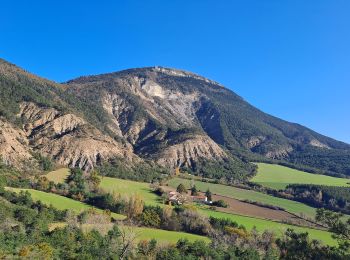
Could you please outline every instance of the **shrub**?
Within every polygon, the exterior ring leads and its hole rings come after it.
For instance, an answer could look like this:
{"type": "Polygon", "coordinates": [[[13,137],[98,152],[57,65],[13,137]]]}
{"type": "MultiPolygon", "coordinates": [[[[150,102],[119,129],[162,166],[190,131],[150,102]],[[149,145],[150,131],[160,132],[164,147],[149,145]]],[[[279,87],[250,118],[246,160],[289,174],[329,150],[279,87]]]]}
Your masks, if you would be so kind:
{"type": "Polygon", "coordinates": [[[219,201],[215,201],[211,204],[214,206],[226,208],[228,207],[228,204],[223,200],[217,200],[219,201]]]}
{"type": "Polygon", "coordinates": [[[182,184],[179,184],[177,188],[177,192],[182,193],[187,193],[187,190],[185,186],[181,183],[182,184]]]}

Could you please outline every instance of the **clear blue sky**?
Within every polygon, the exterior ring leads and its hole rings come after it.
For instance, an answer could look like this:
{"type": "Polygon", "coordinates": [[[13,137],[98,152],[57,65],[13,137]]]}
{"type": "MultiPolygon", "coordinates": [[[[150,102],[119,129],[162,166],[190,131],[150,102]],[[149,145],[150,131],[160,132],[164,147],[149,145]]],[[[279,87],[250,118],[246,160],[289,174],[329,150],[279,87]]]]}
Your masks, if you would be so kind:
{"type": "Polygon", "coordinates": [[[251,103],[264,111],[287,120],[300,123],[326,135],[350,143],[350,0],[309,0],[263,0],[233,0],[221,1],[208,0],[110,1],[106,0],[94,1],[65,0],[57,1],[29,1],[3,0],[0,9],[0,56],[32,72],[59,82],[83,75],[115,71],[128,68],[158,65],[183,69],[195,72],[215,80],[227,86],[251,103]]]}

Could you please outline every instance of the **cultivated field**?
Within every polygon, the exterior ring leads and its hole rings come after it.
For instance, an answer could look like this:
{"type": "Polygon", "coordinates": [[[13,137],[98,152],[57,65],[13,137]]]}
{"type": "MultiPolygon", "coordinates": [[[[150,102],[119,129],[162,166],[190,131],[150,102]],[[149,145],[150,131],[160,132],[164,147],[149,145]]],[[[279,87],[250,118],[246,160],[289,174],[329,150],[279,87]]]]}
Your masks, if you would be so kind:
{"type": "MultiPolygon", "coordinates": [[[[66,197],[51,193],[48,193],[36,190],[30,189],[7,188],[7,189],[18,193],[21,191],[27,191],[31,194],[32,198],[36,201],[40,201],[39,200],[43,203],[47,205],[51,205],[56,208],[60,210],[72,210],[78,212],[80,212],[94,207],[91,206],[86,204],[66,197]]],[[[113,213],[111,215],[114,219],[119,220],[125,219],[125,216],[119,214],[113,213]]],[[[102,212],[101,208],[100,210],[95,208],[98,212],[102,212]]]]}
{"type": "Polygon", "coordinates": [[[137,194],[141,196],[144,200],[145,203],[149,205],[159,205],[159,197],[151,191],[150,186],[150,184],[146,183],[127,180],[107,177],[103,177],[100,184],[100,188],[106,192],[119,194],[129,196],[137,194]]]}
{"type": "Polygon", "coordinates": [[[57,184],[58,183],[64,183],[66,179],[69,175],[70,174],[70,170],[67,168],[62,168],[54,171],[52,171],[45,175],[49,181],[52,181],[57,184]]]}
{"type": "Polygon", "coordinates": [[[301,218],[294,215],[286,211],[281,210],[277,210],[256,205],[238,200],[233,198],[228,197],[219,195],[212,195],[214,201],[221,200],[225,201],[228,206],[227,208],[217,207],[215,210],[228,213],[241,215],[260,218],[278,221],[281,222],[285,222],[298,225],[307,226],[315,226],[314,224],[301,218]]]}
{"type": "Polygon", "coordinates": [[[314,184],[318,185],[339,186],[350,186],[350,179],[338,178],[324,175],[314,174],[309,173],[301,171],[278,165],[272,164],[261,163],[257,163],[258,167],[258,171],[257,175],[252,178],[251,181],[262,185],[268,187],[275,189],[283,189],[289,184],[314,184]]]}
{"type": "MultiPolygon", "coordinates": [[[[316,209],[299,202],[289,200],[275,197],[262,193],[250,190],[242,189],[220,184],[216,184],[198,181],[193,181],[198,189],[204,192],[209,188],[212,193],[241,200],[248,200],[258,202],[265,204],[276,206],[280,207],[291,213],[298,215],[302,212],[306,217],[314,218],[316,213],[316,209]]],[[[188,188],[190,188],[191,180],[178,178],[174,178],[168,182],[169,186],[176,188],[181,182],[188,188]]]]}

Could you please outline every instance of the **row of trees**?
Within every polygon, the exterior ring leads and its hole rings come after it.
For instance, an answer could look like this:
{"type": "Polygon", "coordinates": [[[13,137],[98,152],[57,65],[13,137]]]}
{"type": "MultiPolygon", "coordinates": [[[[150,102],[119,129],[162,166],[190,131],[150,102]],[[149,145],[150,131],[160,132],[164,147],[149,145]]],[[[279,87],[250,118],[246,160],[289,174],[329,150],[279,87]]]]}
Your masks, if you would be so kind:
{"type": "Polygon", "coordinates": [[[319,208],[326,208],[334,211],[338,211],[342,212],[346,214],[350,214],[350,187],[343,187],[323,186],[319,185],[299,184],[295,184],[291,185],[288,185],[286,189],[282,192],[293,199],[312,206],[319,208]]]}

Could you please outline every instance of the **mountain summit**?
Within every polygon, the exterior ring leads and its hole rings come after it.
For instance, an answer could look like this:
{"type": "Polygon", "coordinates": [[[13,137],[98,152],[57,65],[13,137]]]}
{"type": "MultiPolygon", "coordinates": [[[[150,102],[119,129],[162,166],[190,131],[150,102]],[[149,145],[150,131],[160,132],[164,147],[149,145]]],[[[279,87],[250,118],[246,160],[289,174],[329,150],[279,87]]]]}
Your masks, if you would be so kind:
{"type": "Polygon", "coordinates": [[[243,177],[254,171],[254,166],[248,162],[277,160],[301,168],[332,174],[350,175],[350,145],[319,134],[301,125],[290,123],[267,114],[252,106],[235,93],[216,82],[192,73],[174,69],[155,67],[132,69],[100,75],[79,77],[61,85],[28,73],[6,61],[0,60],[0,115],[0,153],[5,161],[19,167],[29,161],[36,164],[36,153],[49,157],[61,164],[88,170],[98,165],[118,161],[131,165],[146,162],[173,169],[178,167],[210,177],[230,176],[243,177]]]}

